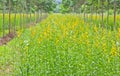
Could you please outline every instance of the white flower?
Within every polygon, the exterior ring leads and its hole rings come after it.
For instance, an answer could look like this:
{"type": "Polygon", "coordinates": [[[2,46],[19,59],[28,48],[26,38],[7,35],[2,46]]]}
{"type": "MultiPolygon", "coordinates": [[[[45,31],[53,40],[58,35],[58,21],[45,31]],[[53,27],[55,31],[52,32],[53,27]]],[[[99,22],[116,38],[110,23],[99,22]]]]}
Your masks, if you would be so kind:
{"type": "Polygon", "coordinates": [[[116,46],[118,47],[119,46],[119,42],[116,42],[116,46]]]}
{"type": "Polygon", "coordinates": [[[28,46],[29,45],[29,41],[28,40],[24,40],[24,44],[28,46]]]}

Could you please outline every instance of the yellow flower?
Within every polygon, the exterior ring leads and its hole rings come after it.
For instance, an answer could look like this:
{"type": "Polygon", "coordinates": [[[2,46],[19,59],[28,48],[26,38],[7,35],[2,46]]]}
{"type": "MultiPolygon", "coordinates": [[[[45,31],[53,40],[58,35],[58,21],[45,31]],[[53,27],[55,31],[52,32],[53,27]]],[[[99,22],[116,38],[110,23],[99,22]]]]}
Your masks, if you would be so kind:
{"type": "Polygon", "coordinates": [[[38,38],[38,43],[40,44],[42,40],[41,38],[38,38]]]}
{"type": "Polygon", "coordinates": [[[82,34],[82,38],[84,39],[88,39],[88,32],[86,32],[82,34]]]}
{"type": "Polygon", "coordinates": [[[56,46],[58,44],[59,40],[60,39],[56,39],[56,46]]]}
{"type": "Polygon", "coordinates": [[[120,28],[118,28],[118,36],[120,36],[120,28]]]}
{"type": "Polygon", "coordinates": [[[116,56],[117,54],[117,48],[114,46],[112,46],[111,50],[111,54],[112,56],[116,56]]]}
{"type": "Polygon", "coordinates": [[[90,45],[90,41],[88,40],[86,40],[86,45],[90,45]]]}
{"type": "Polygon", "coordinates": [[[89,55],[90,57],[91,52],[91,49],[87,49],[86,53],[88,57],[89,55]]]}
{"type": "Polygon", "coordinates": [[[18,39],[21,35],[22,33],[22,31],[21,30],[17,32],[18,39]]]}
{"type": "Polygon", "coordinates": [[[98,32],[98,29],[95,25],[94,30],[96,32],[98,32]]]}
{"type": "Polygon", "coordinates": [[[106,43],[103,43],[102,46],[103,51],[105,54],[107,47],[106,43]]]}
{"type": "Polygon", "coordinates": [[[99,46],[99,42],[100,41],[96,40],[95,47],[98,48],[99,46]]]}
{"type": "Polygon", "coordinates": [[[47,32],[45,30],[43,34],[45,35],[43,36],[47,36],[47,32]]]}
{"type": "Polygon", "coordinates": [[[50,25],[49,24],[46,30],[48,34],[50,31],[50,25]]]}
{"type": "Polygon", "coordinates": [[[32,31],[31,33],[32,39],[34,37],[36,32],[34,31],[32,31]]]}
{"type": "Polygon", "coordinates": [[[64,37],[68,36],[68,31],[66,30],[64,30],[63,35],[64,37]]]}
{"type": "Polygon", "coordinates": [[[118,32],[120,33],[120,28],[118,28],[118,32]]]}

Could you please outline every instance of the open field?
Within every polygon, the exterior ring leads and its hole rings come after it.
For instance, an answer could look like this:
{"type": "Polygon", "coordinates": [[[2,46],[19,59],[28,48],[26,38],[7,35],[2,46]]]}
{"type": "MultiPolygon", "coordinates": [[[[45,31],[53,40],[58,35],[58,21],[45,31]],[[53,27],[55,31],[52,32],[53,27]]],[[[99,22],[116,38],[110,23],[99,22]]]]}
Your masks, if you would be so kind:
{"type": "MultiPolygon", "coordinates": [[[[120,74],[120,27],[115,30],[111,30],[104,28],[98,27],[97,21],[94,18],[95,22],[94,20],[95,23],[91,24],[88,20],[87,24],[80,15],[70,14],[52,14],[50,15],[49,15],[47,19],[46,19],[40,23],[38,23],[35,27],[27,28],[23,30],[18,30],[17,34],[19,35],[6,45],[2,46],[0,46],[0,60],[1,58],[0,65],[0,75],[5,76],[35,76],[87,76],[119,76],[120,74]]],[[[118,15],[117,18],[117,26],[120,26],[120,18],[118,15]]],[[[113,18],[110,17],[110,18],[113,22],[113,18]]]]}

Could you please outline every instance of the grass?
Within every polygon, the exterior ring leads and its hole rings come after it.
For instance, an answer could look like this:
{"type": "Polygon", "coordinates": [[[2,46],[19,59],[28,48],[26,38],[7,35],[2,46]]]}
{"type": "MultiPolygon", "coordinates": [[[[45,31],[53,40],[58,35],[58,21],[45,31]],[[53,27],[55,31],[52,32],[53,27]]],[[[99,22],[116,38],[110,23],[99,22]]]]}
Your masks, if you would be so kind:
{"type": "Polygon", "coordinates": [[[15,63],[17,63],[19,58],[18,57],[19,53],[18,55],[18,51],[15,50],[14,43],[15,45],[14,41],[15,40],[11,41],[8,45],[0,46],[0,61],[1,59],[0,64],[0,75],[3,76],[9,76],[13,75],[15,68],[16,66],[17,68],[17,64],[15,63]]]}
{"type": "Polygon", "coordinates": [[[2,52],[0,49],[0,55],[2,59],[0,66],[6,67],[6,61],[10,61],[7,63],[11,64],[11,71],[8,75],[15,76],[17,75],[22,76],[82,76],[88,76],[86,75],[95,76],[112,76],[114,75],[119,76],[120,74],[120,38],[119,40],[120,34],[120,29],[112,31],[107,29],[98,27],[94,25],[90,26],[89,22],[86,24],[83,19],[79,17],[79,15],[68,14],[64,15],[60,14],[51,14],[47,19],[43,21],[39,24],[36,25],[38,26],[33,27],[23,30],[18,31],[18,37],[17,37],[7,45],[0,48],[4,50],[2,52]],[[10,63],[13,62],[13,64],[10,63]]]}

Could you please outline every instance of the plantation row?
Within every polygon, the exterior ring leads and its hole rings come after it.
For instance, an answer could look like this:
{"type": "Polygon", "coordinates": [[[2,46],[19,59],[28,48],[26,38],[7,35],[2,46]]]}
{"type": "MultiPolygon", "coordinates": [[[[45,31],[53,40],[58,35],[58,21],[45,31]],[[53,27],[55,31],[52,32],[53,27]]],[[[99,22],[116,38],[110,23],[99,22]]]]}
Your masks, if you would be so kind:
{"type": "MultiPolygon", "coordinates": [[[[112,31],[105,28],[97,27],[99,26],[94,24],[92,25],[91,26],[91,22],[86,22],[79,16],[81,15],[68,14],[64,15],[60,14],[51,14],[47,19],[38,24],[34,27],[28,28],[24,30],[19,30],[18,33],[18,37],[17,37],[8,44],[8,48],[7,46],[0,47],[1,51],[0,52],[0,59],[1,57],[0,66],[0,74],[8,76],[6,75],[17,76],[15,75],[24,76],[82,76],[89,76],[87,75],[94,76],[112,76],[114,75],[119,76],[120,74],[120,29],[114,30],[112,31]]],[[[96,23],[96,21],[93,22],[96,23]]]]}
{"type": "MultiPolygon", "coordinates": [[[[3,19],[3,14],[0,14],[0,37],[2,37],[4,33],[6,36],[6,33],[7,35],[10,29],[12,33],[14,30],[18,30],[23,28],[26,27],[28,26],[26,25],[30,25],[39,21],[40,19],[40,17],[41,15],[37,13],[35,14],[18,14],[14,15],[16,14],[11,14],[10,17],[10,21],[9,18],[9,14],[5,14],[4,18],[3,19]],[[3,22],[4,19],[4,24],[3,22]]],[[[98,27],[102,26],[109,29],[113,30],[114,26],[114,19],[112,15],[108,18],[106,17],[108,16],[104,16],[104,22],[103,20],[104,25],[102,25],[102,23],[101,16],[99,14],[95,15],[89,15],[89,14],[84,17],[83,16],[81,13],[80,17],[83,17],[86,23],[87,22],[91,23],[92,26],[93,24],[98,26],[98,27]]],[[[116,22],[117,26],[115,27],[118,28],[120,27],[120,21],[119,23],[120,19],[120,15],[117,15],[116,18],[117,21],[116,22]]]]}
{"type": "Polygon", "coordinates": [[[119,13],[116,17],[116,26],[114,26],[114,17],[115,16],[111,15],[109,17],[106,15],[104,15],[103,22],[100,14],[98,14],[94,15],[96,14],[92,15],[89,14],[85,16],[85,19],[83,16],[84,21],[90,23],[91,25],[95,25],[99,27],[102,27],[112,30],[115,28],[115,29],[120,28],[120,17],[119,13]]]}
{"type": "Polygon", "coordinates": [[[11,15],[7,14],[0,14],[0,37],[2,37],[11,32],[15,32],[17,30],[22,29],[31,25],[33,25],[38,22],[39,22],[42,17],[42,16],[46,15],[44,13],[43,15],[39,13],[31,14],[26,14],[22,13],[24,14],[20,13],[22,14],[9,14],[11,15]]]}

